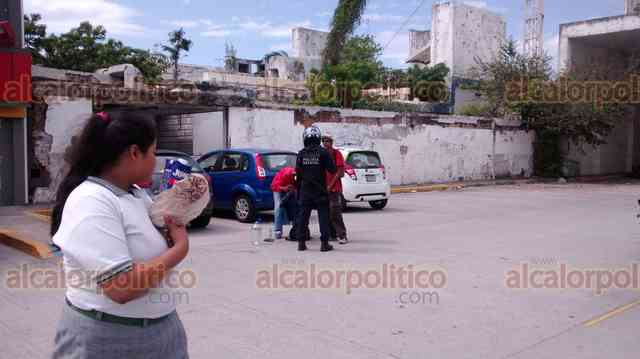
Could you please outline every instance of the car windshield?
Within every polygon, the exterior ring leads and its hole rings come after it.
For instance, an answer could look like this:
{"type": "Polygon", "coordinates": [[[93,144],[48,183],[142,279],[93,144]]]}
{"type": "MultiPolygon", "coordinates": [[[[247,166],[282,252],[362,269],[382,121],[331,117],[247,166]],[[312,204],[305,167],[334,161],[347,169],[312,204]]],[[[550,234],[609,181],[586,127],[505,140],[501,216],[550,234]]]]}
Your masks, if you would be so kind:
{"type": "Polygon", "coordinates": [[[160,173],[164,172],[166,161],[167,159],[174,160],[180,158],[188,161],[192,168],[191,169],[192,173],[201,173],[203,172],[200,166],[193,159],[189,157],[169,155],[156,155],[156,165],[154,171],[156,173],[160,173]]]}
{"type": "Polygon", "coordinates": [[[381,161],[379,156],[376,152],[370,151],[359,151],[350,153],[347,159],[346,163],[356,169],[362,169],[379,168],[382,166],[381,161]]]}
{"type": "Polygon", "coordinates": [[[263,163],[263,165],[267,171],[273,172],[277,172],[286,167],[295,167],[296,163],[296,155],[284,153],[285,154],[267,154],[261,155],[263,163]]]}

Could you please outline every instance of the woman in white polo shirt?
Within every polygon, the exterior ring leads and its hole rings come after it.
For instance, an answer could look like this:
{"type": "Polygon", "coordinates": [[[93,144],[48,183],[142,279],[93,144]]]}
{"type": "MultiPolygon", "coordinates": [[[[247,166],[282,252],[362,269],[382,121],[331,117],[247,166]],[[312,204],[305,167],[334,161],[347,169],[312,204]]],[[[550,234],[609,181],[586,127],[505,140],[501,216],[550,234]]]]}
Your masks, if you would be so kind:
{"type": "Polygon", "coordinates": [[[153,225],[149,217],[145,195],[135,184],[149,181],[154,168],[157,132],[153,119],[124,113],[114,114],[99,113],[89,119],[70,153],[70,171],[59,187],[51,230],[54,244],[61,248],[67,280],[66,303],[57,329],[53,358],[112,358],[123,359],[146,358],[188,358],[186,334],[171,299],[171,293],[165,282],[170,271],[186,257],[189,246],[186,228],[167,217],[169,242],[153,225]]]}

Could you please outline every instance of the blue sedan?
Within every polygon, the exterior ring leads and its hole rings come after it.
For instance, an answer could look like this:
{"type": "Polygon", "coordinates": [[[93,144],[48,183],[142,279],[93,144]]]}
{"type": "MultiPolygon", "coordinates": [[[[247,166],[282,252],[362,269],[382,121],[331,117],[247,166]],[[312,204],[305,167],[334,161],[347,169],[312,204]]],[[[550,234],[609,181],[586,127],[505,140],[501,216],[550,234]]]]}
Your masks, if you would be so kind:
{"type": "Polygon", "coordinates": [[[296,153],[288,151],[257,149],[228,149],[226,150],[213,151],[202,156],[197,161],[203,169],[212,179],[215,202],[214,208],[221,210],[231,210],[239,221],[246,223],[255,221],[258,211],[274,210],[273,194],[270,187],[274,177],[283,167],[295,167],[296,159],[296,153]]]}

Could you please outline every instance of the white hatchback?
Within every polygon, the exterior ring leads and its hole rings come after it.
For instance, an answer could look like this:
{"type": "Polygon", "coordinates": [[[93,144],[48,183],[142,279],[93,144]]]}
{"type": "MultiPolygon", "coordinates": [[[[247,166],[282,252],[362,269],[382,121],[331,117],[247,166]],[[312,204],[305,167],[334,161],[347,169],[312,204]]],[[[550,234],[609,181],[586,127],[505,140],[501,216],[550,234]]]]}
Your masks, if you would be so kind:
{"type": "Polygon", "coordinates": [[[376,151],[352,148],[338,148],[345,159],[345,175],[342,179],[343,193],[345,205],[350,202],[368,202],[372,208],[380,210],[386,207],[389,198],[391,194],[391,187],[386,175],[386,171],[380,156],[376,151]]]}

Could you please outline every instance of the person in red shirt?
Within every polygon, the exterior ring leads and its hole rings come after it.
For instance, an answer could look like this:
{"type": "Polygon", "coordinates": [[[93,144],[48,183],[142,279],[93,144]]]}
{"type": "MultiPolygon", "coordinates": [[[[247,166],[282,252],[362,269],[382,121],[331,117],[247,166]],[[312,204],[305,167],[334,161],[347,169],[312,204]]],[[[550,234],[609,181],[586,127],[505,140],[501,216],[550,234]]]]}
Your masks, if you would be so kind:
{"type": "Polygon", "coordinates": [[[346,227],[344,223],[342,211],[343,209],[343,190],[341,180],[345,173],[345,166],[344,159],[340,151],[333,147],[333,137],[329,134],[325,134],[322,139],[323,147],[327,150],[334,160],[337,170],[335,174],[327,173],[326,176],[327,189],[329,193],[330,209],[331,231],[333,242],[337,238],[340,244],[348,244],[346,227]]]}
{"type": "Polygon", "coordinates": [[[273,191],[274,201],[274,208],[275,214],[273,230],[273,237],[266,240],[267,241],[273,241],[273,239],[282,239],[282,234],[283,226],[289,223],[289,219],[296,215],[293,213],[287,213],[286,208],[281,205],[283,198],[294,191],[295,177],[295,169],[291,167],[285,167],[277,173],[272,182],[271,189],[273,191]]]}

